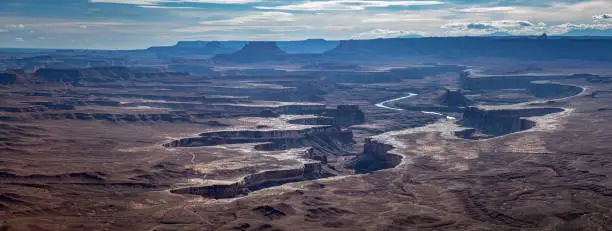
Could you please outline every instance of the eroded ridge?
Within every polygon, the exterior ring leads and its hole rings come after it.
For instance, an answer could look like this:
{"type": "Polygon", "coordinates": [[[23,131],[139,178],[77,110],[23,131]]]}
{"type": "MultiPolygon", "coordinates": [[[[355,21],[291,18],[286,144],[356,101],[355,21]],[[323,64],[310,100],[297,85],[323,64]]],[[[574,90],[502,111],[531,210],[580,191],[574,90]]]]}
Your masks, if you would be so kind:
{"type": "MultiPolygon", "coordinates": [[[[183,148],[254,143],[253,149],[260,151],[286,151],[295,153],[297,149],[301,149],[295,156],[303,159],[303,163],[281,169],[264,170],[256,173],[248,174],[238,181],[218,183],[211,181],[205,181],[194,186],[180,187],[170,191],[174,193],[187,194],[194,194],[214,198],[230,198],[247,194],[251,191],[291,182],[334,176],[340,174],[331,166],[327,166],[329,157],[333,157],[351,154],[348,148],[355,143],[352,132],[346,126],[363,123],[365,119],[363,114],[356,105],[340,105],[335,109],[328,109],[322,110],[316,115],[291,116],[279,114],[277,115],[283,117],[285,122],[301,129],[285,130],[281,128],[262,128],[258,130],[231,130],[201,133],[198,137],[179,139],[163,145],[168,148],[185,147],[183,148]]],[[[269,112],[273,115],[278,112],[269,112]]]]}

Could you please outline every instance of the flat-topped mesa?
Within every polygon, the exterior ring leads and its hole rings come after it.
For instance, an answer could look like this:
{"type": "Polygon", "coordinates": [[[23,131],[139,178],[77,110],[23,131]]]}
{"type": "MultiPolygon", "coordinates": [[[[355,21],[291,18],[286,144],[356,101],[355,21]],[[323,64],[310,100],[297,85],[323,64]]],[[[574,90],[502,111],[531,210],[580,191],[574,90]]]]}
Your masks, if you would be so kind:
{"type": "Polygon", "coordinates": [[[338,45],[339,41],[330,41],[322,39],[308,39],[300,41],[285,41],[277,42],[278,46],[283,50],[289,53],[298,54],[318,54],[330,50],[334,48],[338,45]]]}
{"type": "Polygon", "coordinates": [[[211,41],[213,42],[209,42],[205,44],[205,47],[211,49],[217,49],[221,47],[223,45],[218,41],[211,41]]]}
{"type": "Polygon", "coordinates": [[[449,107],[463,107],[467,106],[471,104],[471,101],[465,97],[461,91],[459,89],[454,91],[452,90],[447,89],[443,94],[443,95],[438,98],[437,101],[438,104],[443,105],[449,107]]]}
{"type": "Polygon", "coordinates": [[[282,51],[277,45],[276,42],[249,42],[244,48],[234,54],[243,55],[254,55],[275,56],[286,55],[286,52],[282,51]]]}
{"type": "Polygon", "coordinates": [[[172,46],[163,46],[151,47],[146,50],[152,52],[161,57],[174,56],[197,55],[206,55],[211,56],[219,54],[229,54],[237,51],[241,49],[245,42],[230,42],[208,41],[179,41],[176,45],[172,46]]]}
{"type": "Polygon", "coordinates": [[[530,129],[536,125],[536,123],[522,117],[528,117],[541,116],[553,113],[557,113],[564,110],[560,108],[534,108],[510,110],[487,110],[474,107],[468,107],[464,109],[462,121],[461,119],[459,123],[467,127],[471,127],[481,132],[490,136],[498,136],[530,129]]]}
{"type": "Polygon", "coordinates": [[[287,59],[288,54],[279,48],[275,42],[250,42],[243,48],[239,51],[232,54],[226,55],[218,55],[213,58],[214,61],[227,62],[254,62],[277,61],[281,61],[287,59]]]}

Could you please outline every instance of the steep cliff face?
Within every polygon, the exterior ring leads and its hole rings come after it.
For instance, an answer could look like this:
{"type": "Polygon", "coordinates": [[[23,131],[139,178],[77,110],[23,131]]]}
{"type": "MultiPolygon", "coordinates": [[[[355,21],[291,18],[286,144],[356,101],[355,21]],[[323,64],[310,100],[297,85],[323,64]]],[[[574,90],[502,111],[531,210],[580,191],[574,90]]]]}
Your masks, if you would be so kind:
{"type": "Polygon", "coordinates": [[[468,77],[463,79],[462,84],[462,88],[472,90],[484,90],[507,89],[525,89],[529,87],[532,81],[541,80],[561,79],[561,76],[557,77],[551,77],[527,76],[496,76],[494,77],[468,77]]]}
{"type": "Polygon", "coordinates": [[[352,132],[348,130],[342,130],[342,131],[319,133],[307,134],[300,138],[284,138],[272,140],[269,142],[255,146],[255,150],[267,151],[284,150],[293,148],[310,147],[309,152],[309,159],[320,160],[326,160],[328,156],[340,156],[346,154],[350,154],[353,149],[354,141],[352,132]]]}
{"type": "MultiPolygon", "coordinates": [[[[173,141],[164,145],[166,147],[182,147],[211,146],[224,144],[247,143],[261,143],[254,146],[254,149],[261,151],[274,151],[308,147],[301,157],[312,161],[303,165],[302,167],[267,171],[251,174],[238,183],[223,185],[210,185],[199,187],[191,187],[173,190],[171,192],[194,194],[217,198],[225,198],[239,196],[258,189],[279,185],[285,183],[338,175],[340,171],[328,165],[328,158],[346,155],[353,153],[355,143],[352,131],[344,128],[352,124],[361,123],[365,120],[363,112],[356,105],[341,105],[334,109],[326,109],[324,105],[289,105],[275,108],[274,112],[279,112],[295,114],[306,113],[310,114],[314,112],[319,116],[305,117],[288,122],[293,123],[315,125],[321,125],[298,130],[257,130],[223,131],[203,133],[198,137],[187,138],[173,141]]],[[[388,165],[392,165],[399,162],[398,156],[380,154],[381,156],[374,155],[374,160],[379,161],[373,168],[384,168],[388,165]]]]}
{"type": "Polygon", "coordinates": [[[334,118],[334,124],[342,126],[348,126],[365,123],[365,118],[365,114],[361,111],[357,105],[338,105],[336,109],[327,110],[323,115],[334,118]]]}
{"type": "Polygon", "coordinates": [[[218,199],[223,198],[231,198],[241,194],[247,194],[247,189],[239,182],[225,185],[221,184],[199,187],[193,187],[183,188],[171,190],[172,193],[183,194],[189,194],[200,195],[205,197],[216,198],[218,199]]]}
{"type": "MultiPolygon", "coordinates": [[[[248,192],[265,188],[280,185],[289,182],[293,182],[324,177],[334,175],[323,170],[323,164],[327,163],[327,156],[332,155],[339,155],[344,152],[343,147],[353,144],[353,134],[349,131],[342,131],[337,127],[332,126],[321,128],[312,128],[315,130],[295,131],[238,131],[210,133],[204,134],[206,145],[211,144],[219,144],[237,142],[261,142],[268,141],[268,143],[257,145],[254,149],[261,150],[283,150],[292,148],[308,146],[311,147],[303,153],[302,158],[313,160],[300,167],[295,167],[284,169],[270,170],[252,174],[245,176],[241,181],[234,183],[221,185],[217,184],[198,187],[189,187],[172,190],[173,193],[194,194],[214,198],[229,198],[248,194],[248,192]]],[[[175,141],[165,146],[200,146],[204,144],[201,138],[189,138],[175,141]]]]}
{"type": "Polygon", "coordinates": [[[483,133],[494,135],[501,135],[519,131],[529,128],[524,127],[523,120],[519,117],[507,116],[499,115],[495,115],[485,110],[481,110],[476,108],[469,108],[464,111],[462,122],[460,121],[464,126],[473,127],[483,131],[483,133]]]}
{"type": "Polygon", "coordinates": [[[447,89],[443,94],[443,95],[438,98],[437,101],[438,104],[443,105],[449,107],[463,107],[467,106],[472,102],[466,98],[461,91],[462,90],[457,90],[453,91],[447,89]]]}
{"type": "Polygon", "coordinates": [[[211,198],[230,198],[248,194],[248,192],[275,186],[290,182],[293,182],[310,179],[315,179],[320,177],[322,173],[321,163],[305,163],[302,167],[289,169],[272,170],[251,174],[246,176],[239,182],[228,184],[216,184],[198,187],[188,187],[171,190],[172,193],[185,194],[193,194],[211,198]]]}
{"type": "Polygon", "coordinates": [[[354,168],[355,168],[356,173],[367,173],[383,169],[392,168],[396,166],[401,163],[402,157],[388,152],[394,148],[392,145],[379,142],[370,138],[365,140],[364,149],[363,153],[359,156],[358,160],[354,168]]]}
{"type": "MultiPolygon", "coordinates": [[[[498,136],[529,129],[535,126],[535,122],[522,118],[525,117],[542,116],[548,114],[561,112],[564,109],[556,108],[536,108],[528,109],[506,110],[486,110],[473,107],[469,107],[464,110],[462,119],[460,123],[465,126],[474,128],[478,131],[493,136],[498,136]]],[[[464,136],[468,133],[463,133],[460,135],[464,136]]]]}
{"type": "Polygon", "coordinates": [[[472,90],[487,90],[510,89],[527,89],[527,92],[532,95],[539,98],[558,98],[567,97],[578,94],[582,92],[582,88],[576,86],[553,83],[549,80],[557,80],[571,78],[575,78],[571,76],[554,75],[544,76],[524,76],[520,75],[514,76],[496,76],[474,77],[470,71],[463,71],[460,75],[459,81],[460,81],[461,88],[472,90]]]}
{"type": "Polygon", "coordinates": [[[285,105],[287,106],[282,106],[275,109],[278,112],[282,114],[317,114],[325,111],[325,105],[285,105]]]}
{"type": "Polygon", "coordinates": [[[246,42],[229,42],[207,41],[179,41],[176,45],[172,46],[165,46],[151,47],[147,49],[147,51],[155,53],[158,57],[163,58],[174,58],[172,57],[188,58],[191,56],[195,57],[206,56],[211,57],[218,54],[229,54],[235,52],[239,50],[244,46],[246,42]]]}
{"type": "Polygon", "coordinates": [[[540,98],[559,98],[566,97],[578,94],[582,92],[582,88],[576,86],[551,83],[534,82],[529,85],[528,90],[533,96],[540,98]]]}
{"type": "Polygon", "coordinates": [[[321,174],[321,163],[307,163],[303,167],[294,169],[274,170],[266,171],[249,175],[243,179],[243,183],[245,187],[252,191],[260,189],[279,185],[285,183],[298,181],[308,179],[312,179],[319,178],[321,174]]]}
{"type": "Polygon", "coordinates": [[[335,124],[335,119],[331,117],[315,117],[313,118],[302,118],[290,120],[287,122],[293,124],[312,125],[331,125],[335,124]]]}
{"type": "Polygon", "coordinates": [[[173,141],[163,146],[168,147],[184,147],[207,146],[211,146],[223,144],[250,143],[263,142],[289,142],[289,140],[295,140],[304,139],[308,136],[311,136],[320,133],[332,133],[341,132],[341,128],[336,126],[325,126],[321,127],[316,127],[299,130],[281,130],[261,131],[255,130],[251,131],[247,130],[239,131],[225,131],[205,133],[200,134],[200,137],[187,138],[173,141]]]}

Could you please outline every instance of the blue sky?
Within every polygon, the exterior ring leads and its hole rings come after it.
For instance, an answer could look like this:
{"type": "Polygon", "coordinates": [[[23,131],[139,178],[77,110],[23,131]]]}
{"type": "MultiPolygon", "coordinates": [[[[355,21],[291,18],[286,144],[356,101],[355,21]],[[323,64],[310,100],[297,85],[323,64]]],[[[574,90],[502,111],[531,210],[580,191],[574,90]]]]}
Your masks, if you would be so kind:
{"type": "Polygon", "coordinates": [[[574,35],[587,34],[612,35],[612,0],[498,0],[494,1],[478,0],[314,0],[308,1],[286,0],[0,0],[0,47],[124,49],[145,48],[154,45],[171,45],[180,40],[297,40],[309,38],[342,39],[360,39],[403,36],[416,34],[424,36],[450,36],[483,35],[497,33],[527,35],[546,33],[560,35],[568,33],[574,35]]]}

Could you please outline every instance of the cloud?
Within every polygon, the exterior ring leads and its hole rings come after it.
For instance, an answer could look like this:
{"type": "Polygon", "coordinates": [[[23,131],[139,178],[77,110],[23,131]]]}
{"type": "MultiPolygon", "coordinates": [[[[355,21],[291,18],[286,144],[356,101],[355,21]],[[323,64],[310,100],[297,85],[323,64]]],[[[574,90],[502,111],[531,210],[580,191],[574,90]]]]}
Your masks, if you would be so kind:
{"type": "Polygon", "coordinates": [[[252,23],[280,22],[292,22],[296,20],[293,14],[284,12],[257,12],[250,15],[237,17],[231,19],[221,20],[206,21],[200,22],[200,24],[207,25],[240,25],[252,23]]]}
{"type": "Polygon", "coordinates": [[[599,15],[593,16],[593,19],[596,21],[612,21],[612,14],[601,14],[603,15],[599,15]]]}
{"type": "Polygon", "coordinates": [[[159,9],[196,9],[196,7],[187,7],[169,6],[151,5],[139,5],[138,7],[144,8],[159,9]]]}
{"type": "Polygon", "coordinates": [[[563,34],[574,31],[581,31],[590,30],[601,31],[612,30],[612,24],[608,23],[586,24],[580,24],[564,23],[566,24],[554,25],[556,26],[551,26],[548,30],[550,34],[563,34]]]}
{"type": "Polygon", "coordinates": [[[16,36],[15,41],[20,42],[25,42],[25,40],[21,37],[17,37],[16,36]]]}
{"type": "Polygon", "coordinates": [[[411,14],[377,14],[370,17],[366,18],[361,21],[363,23],[390,23],[395,22],[393,23],[402,22],[415,22],[436,21],[440,21],[440,19],[436,18],[432,18],[424,17],[423,15],[411,14]]]}
{"type": "MultiPolygon", "coordinates": [[[[543,21],[549,24],[559,24],[568,22],[581,23],[593,22],[593,15],[601,14],[602,10],[608,9],[612,9],[612,1],[608,0],[593,0],[571,1],[560,1],[549,1],[549,3],[540,5],[514,5],[514,9],[502,12],[492,12],[486,15],[487,17],[497,19],[527,19],[531,21],[543,21]]],[[[530,1],[533,2],[540,2],[538,1],[530,1]]]]}
{"type": "Polygon", "coordinates": [[[7,28],[17,28],[22,29],[26,27],[22,24],[8,24],[4,26],[7,28]]]}
{"type": "Polygon", "coordinates": [[[503,6],[501,7],[477,7],[461,9],[457,10],[457,12],[468,13],[489,13],[504,12],[513,11],[517,9],[516,7],[503,6]]]}
{"type": "Polygon", "coordinates": [[[461,29],[464,30],[489,30],[493,29],[494,30],[498,28],[494,26],[489,24],[481,23],[469,23],[471,24],[461,25],[466,27],[461,29]]]}
{"type": "Polygon", "coordinates": [[[444,4],[444,2],[438,1],[391,1],[361,0],[333,0],[329,1],[308,1],[297,4],[274,6],[256,6],[257,9],[274,10],[304,11],[351,11],[364,10],[367,8],[382,8],[394,6],[416,6],[437,5],[444,4]]]}
{"type": "Polygon", "coordinates": [[[258,2],[261,0],[89,0],[89,2],[94,3],[107,3],[124,4],[137,5],[141,7],[148,8],[171,8],[175,9],[178,8],[182,9],[189,8],[191,7],[172,6],[168,6],[163,4],[189,3],[196,3],[219,4],[244,4],[258,2]]]}
{"type": "Polygon", "coordinates": [[[461,35],[459,34],[470,35],[479,35],[497,32],[503,32],[512,34],[517,35],[538,34],[543,33],[547,30],[547,25],[542,22],[534,22],[522,20],[498,20],[496,21],[476,22],[466,23],[462,22],[456,23],[452,23],[444,25],[440,28],[447,29],[446,33],[461,35]]]}
{"type": "Polygon", "coordinates": [[[568,23],[549,25],[543,22],[536,22],[517,20],[502,20],[498,21],[479,22],[471,23],[452,23],[442,26],[442,28],[447,30],[446,35],[483,35],[497,32],[501,32],[516,35],[535,35],[545,33],[552,35],[563,35],[570,32],[591,31],[600,32],[612,30],[612,23],[581,23],[583,24],[568,23]]]}
{"type": "Polygon", "coordinates": [[[9,31],[8,30],[2,29],[0,29],[0,33],[4,33],[9,31]]]}
{"type": "Polygon", "coordinates": [[[498,32],[520,35],[548,33],[553,34],[562,34],[569,31],[588,30],[605,30],[612,22],[612,0],[545,0],[541,1],[511,0],[486,1],[482,0],[225,0],[60,0],[63,4],[48,0],[23,0],[18,4],[8,4],[0,0],[0,8],[14,13],[0,15],[0,28],[9,32],[0,34],[13,44],[16,36],[24,37],[25,42],[18,45],[25,46],[120,48],[143,48],[148,46],[173,44],[178,40],[208,39],[213,40],[244,40],[260,38],[275,40],[296,40],[308,38],[323,38],[334,40],[353,38],[380,38],[405,36],[413,34],[432,36],[455,36],[489,34],[498,32]],[[43,40],[36,39],[44,34],[47,38],[43,40]],[[28,34],[28,30],[35,30],[36,34],[28,34]],[[120,39],[123,43],[115,43],[115,39],[120,39]],[[210,5],[209,3],[234,5],[210,5]],[[162,10],[167,8],[184,10],[162,10]]]}
{"type": "Polygon", "coordinates": [[[217,20],[203,21],[199,23],[201,26],[182,28],[173,30],[174,32],[191,33],[216,31],[231,30],[242,30],[251,29],[249,30],[257,29],[278,32],[282,32],[293,31],[305,28],[302,26],[292,24],[296,21],[295,14],[285,12],[253,12],[244,16],[238,16],[233,18],[217,20]]]}
{"type": "Polygon", "coordinates": [[[376,29],[369,31],[357,34],[358,35],[353,36],[353,38],[366,39],[387,38],[409,37],[422,37],[427,36],[427,33],[420,31],[405,31],[399,30],[379,29],[376,29]]]}

